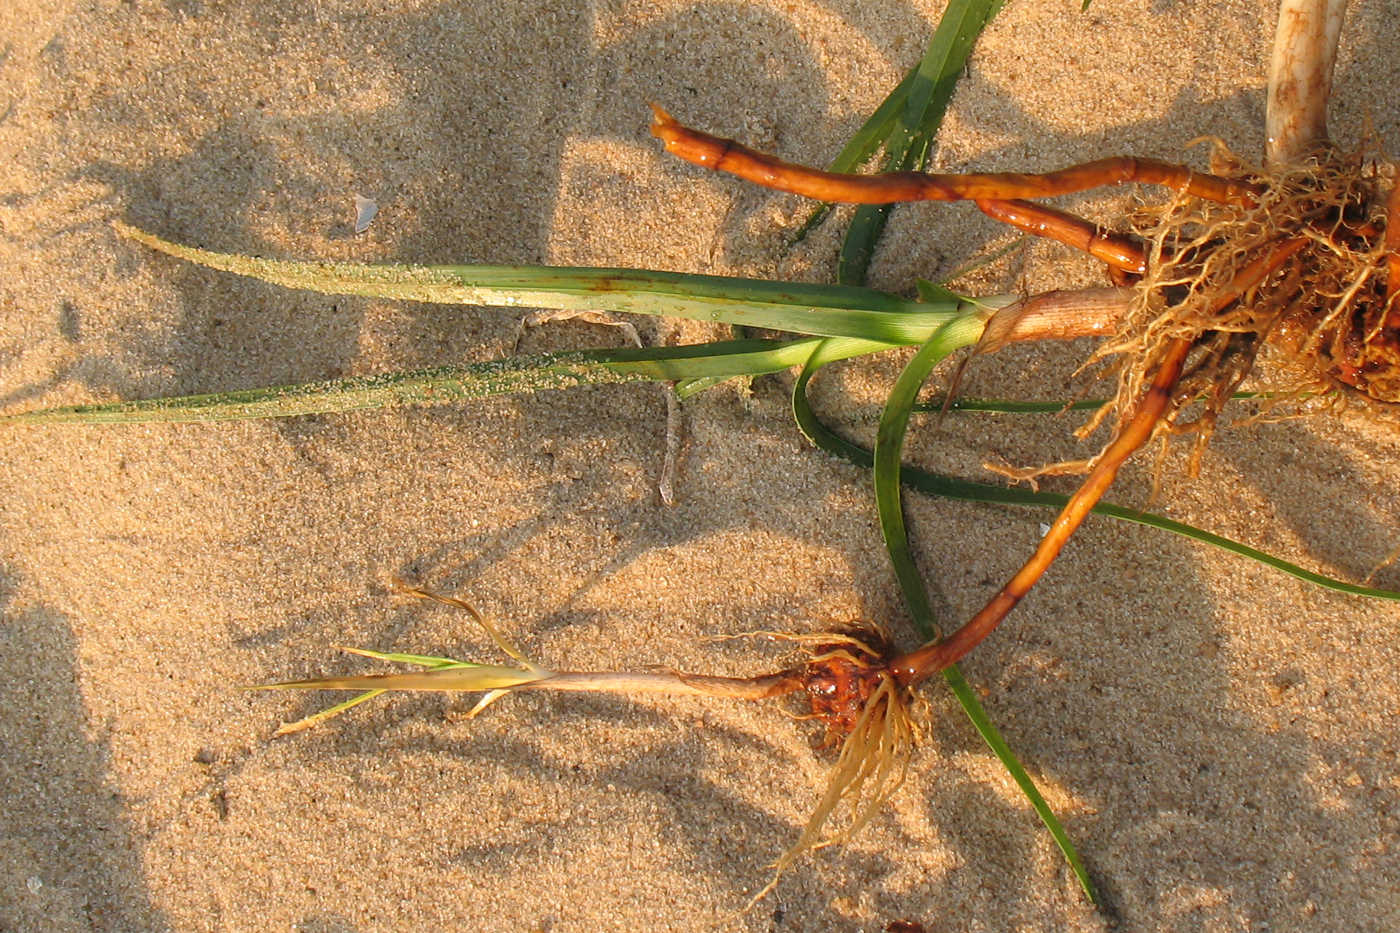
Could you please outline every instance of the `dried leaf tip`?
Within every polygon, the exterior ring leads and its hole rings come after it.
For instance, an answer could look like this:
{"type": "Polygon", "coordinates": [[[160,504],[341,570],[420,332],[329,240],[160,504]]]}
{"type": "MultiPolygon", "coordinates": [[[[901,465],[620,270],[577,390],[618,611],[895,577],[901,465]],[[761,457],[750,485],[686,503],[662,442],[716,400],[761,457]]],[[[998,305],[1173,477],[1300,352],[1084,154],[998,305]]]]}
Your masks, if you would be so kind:
{"type": "Polygon", "coordinates": [[[654,135],[660,135],[658,130],[676,123],[673,117],[663,108],[657,103],[649,100],[648,104],[653,113],[653,121],[651,125],[652,131],[654,135]]]}

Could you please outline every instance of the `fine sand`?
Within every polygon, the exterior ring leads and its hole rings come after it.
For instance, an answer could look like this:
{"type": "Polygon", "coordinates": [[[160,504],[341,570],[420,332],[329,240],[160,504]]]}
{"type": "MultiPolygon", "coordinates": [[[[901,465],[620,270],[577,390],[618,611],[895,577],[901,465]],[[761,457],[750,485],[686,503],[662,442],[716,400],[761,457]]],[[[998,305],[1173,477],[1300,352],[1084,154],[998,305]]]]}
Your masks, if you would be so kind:
{"type": "MultiPolygon", "coordinates": [[[[226,424],[0,429],[0,930],[875,930],[903,918],[932,929],[1388,930],[1400,927],[1398,608],[1340,595],[1166,534],[1096,519],[965,671],[1079,844],[1106,902],[1092,910],[1033,813],[941,687],[931,686],[925,740],[897,797],[854,842],[802,859],[750,913],[739,913],[811,812],[830,761],[792,706],[517,696],[466,722],[471,697],[384,697],[314,731],[273,741],[274,728],[344,696],[239,692],[238,685],[378,667],[335,652],[338,645],[499,660],[463,613],[394,596],[391,576],[471,598],[541,664],[754,673],[786,660],[770,642],[719,638],[762,629],[805,633],[868,618],[913,641],[874,521],[868,477],[811,449],[790,422],[786,375],[716,389],[687,404],[675,506],[657,500],[666,408],[656,386],[594,388],[431,408],[226,424]]],[[[117,238],[112,219],[213,249],[289,258],[613,265],[827,281],[835,239],[826,230],[785,254],[803,204],[666,159],[647,132],[649,99],[696,125],[805,162],[826,162],[919,55],[942,4],[879,0],[663,3],[7,0],[0,16],[0,410],[238,389],[500,357],[513,351],[518,313],[309,296],[199,270],[117,238]],[[380,205],[369,231],[353,235],[356,194],[380,205]]],[[[1035,0],[1012,0],[978,45],[935,154],[943,169],[1043,169],[1120,152],[1202,162],[1193,138],[1215,134],[1257,159],[1274,0],[1035,0]]],[[[1222,431],[1196,480],[1181,478],[1176,454],[1153,501],[1151,457],[1129,467],[1112,495],[1357,581],[1400,545],[1400,444],[1394,428],[1348,414],[1222,431]]],[[[1030,551],[1047,513],[912,498],[908,512],[918,554],[948,624],[968,616],[1030,551]]],[[[1400,24],[1386,0],[1355,0],[1339,69],[1334,135],[1400,147],[1400,24]]],[[[1028,465],[1083,455],[1074,416],[960,416],[915,422],[910,460],[977,479],[990,456],[1028,465]]],[[[900,210],[874,270],[875,284],[906,293],[1012,238],[968,208],[932,205],[900,210]]],[[[1088,343],[1008,351],[976,362],[964,387],[969,394],[1064,399],[1088,343]]],[[[850,435],[867,440],[902,355],[824,373],[815,402],[850,435]]],[[[987,293],[1095,283],[1101,274],[1060,247],[1037,245],[966,281],[987,293]]],[[[521,351],[617,344],[617,330],[576,321],[530,330],[521,351]]],[[[1107,222],[1132,205],[1130,190],[1064,199],[1064,206],[1107,222]]],[[[646,322],[647,340],[710,340],[720,328],[646,322]]],[[[1400,587],[1394,565],[1375,582],[1400,587]]]]}

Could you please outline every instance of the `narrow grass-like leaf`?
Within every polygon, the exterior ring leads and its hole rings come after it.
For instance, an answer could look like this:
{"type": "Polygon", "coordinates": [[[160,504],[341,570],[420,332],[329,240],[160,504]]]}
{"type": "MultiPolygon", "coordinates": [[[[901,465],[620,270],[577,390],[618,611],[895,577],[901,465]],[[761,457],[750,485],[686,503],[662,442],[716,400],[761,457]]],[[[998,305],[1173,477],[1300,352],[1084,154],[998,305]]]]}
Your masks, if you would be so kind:
{"type": "Polygon", "coordinates": [[[427,656],[398,652],[380,652],[367,649],[348,647],[342,646],[339,650],[362,657],[396,663],[414,664],[433,669],[476,666],[471,662],[466,662],[455,659],[438,656],[427,656]]]}
{"type": "Polygon", "coordinates": [[[851,138],[828,168],[832,172],[851,172],[865,162],[882,147],[897,125],[907,104],[909,92],[917,79],[920,66],[915,65],[851,138]]]}
{"type": "Polygon", "coordinates": [[[940,397],[924,402],[919,402],[914,407],[915,412],[932,412],[955,411],[1001,413],[1054,413],[1097,409],[1104,404],[1104,400],[1054,401],[1029,401],[956,397],[950,400],[940,397]]]}
{"type": "Polygon", "coordinates": [[[909,91],[905,111],[898,123],[899,130],[910,142],[894,141],[897,147],[909,152],[921,135],[931,141],[940,126],[957,82],[966,66],[974,44],[985,27],[1004,5],[1005,0],[951,0],[944,12],[917,69],[915,79],[909,91]]]}
{"type": "Polygon", "coordinates": [[[975,344],[984,329],[982,320],[971,316],[950,322],[941,329],[919,350],[902,371],[888,395],[878,431],[874,454],[873,475],[875,499],[882,533],[909,610],[918,628],[928,639],[936,636],[937,628],[922,577],[916,567],[909,549],[901,502],[900,472],[903,444],[913,404],[924,382],[935,367],[952,351],[975,344]]]}
{"type": "Polygon", "coordinates": [[[541,669],[524,669],[500,665],[490,665],[459,662],[422,671],[318,678],[262,685],[257,688],[271,690],[316,689],[397,690],[483,692],[511,688],[552,677],[552,672],[541,669]]]}
{"type": "Polygon", "coordinates": [[[917,293],[921,301],[942,301],[958,297],[955,293],[941,284],[922,279],[917,279],[916,284],[917,293]]]}
{"type": "Polygon", "coordinates": [[[281,724],[271,735],[276,738],[310,729],[334,718],[365,702],[374,699],[388,691],[382,689],[375,689],[366,691],[346,700],[290,723],[281,724]]]}
{"type": "Polygon", "coordinates": [[[894,344],[924,343],[940,325],[958,313],[958,302],[930,303],[911,301],[873,289],[627,269],[473,265],[439,266],[282,261],[215,252],[173,243],[120,223],[117,231],[158,251],[206,267],[248,276],[273,284],[329,294],[482,306],[638,313],[726,323],[808,335],[854,337],[894,344]]]}
{"type": "Polygon", "coordinates": [[[870,263],[873,259],[875,247],[887,224],[893,205],[860,205],[855,211],[842,242],[837,264],[837,282],[848,285],[860,285],[865,283],[870,263]]]}
{"type": "MultiPolygon", "coordinates": [[[[330,720],[365,702],[373,699],[388,691],[385,687],[368,690],[349,699],[290,723],[283,723],[273,734],[274,738],[307,730],[330,720]]],[[[441,669],[474,665],[453,659],[433,656],[424,656],[400,653],[382,653],[366,649],[342,648],[347,652],[376,659],[402,663],[410,663],[434,669],[441,669]]]]}
{"type": "MultiPolygon", "coordinates": [[[[906,102],[909,89],[913,84],[919,68],[915,65],[851,138],[841,152],[828,166],[829,171],[846,173],[854,171],[880,149],[893,130],[906,102]]],[[[834,205],[825,203],[816,207],[788,242],[790,246],[802,241],[827,215],[834,205]]]]}
{"type": "MultiPolygon", "coordinates": [[[[1007,413],[1058,413],[1064,411],[1094,410],[1106,404],[1107,399],[1085,399],[1073,401],[1031,401],[992,399],[955,398],[948,402],[941,398],[916,404],[914,410],[921,412],[964,411],[1007,413]]],[[[1232,400],[1267,400],[1277,397],[1273,392],[1236,392],[1231,396],[1232,400]]],[[[1305,395],[1297,397],[1301,400],[1312,396],[1305,395]]]]}
{"type": "MultiPolygon", "coordinates": [[[[951,0],[946,9],[906,92],[903,111],[892,127],[886,146],[885,172],[927,168],[934,138],[946,113],[947,106],[977,38],[1005,0],[951,0]]],[[[838,282],[854,285],[863,283],[877,242],[887,222],[892,205],[865,205],[858,208],[843,243],[838,264],[838,282]]]]}
{"type": "MultiPolygon", "coordinates": [[[[885,404],[874,451],[873,482],[881,529],[906,602],[917,627],[927,640],[937,637],[937,628],[928,599],[926,588],[910,551],[902,509],[900,476],[903,445],[915,398],[932,370],[950,351],[975,344],[983,329],[979,320],[951,321],[920,350],[900,374],[885,404]]],[[[953,667],[944,678],[981,736],[1032,805],[1071,868],[1091,903],[1097,903],[1095,890],[1072,842],[1029,774],[997,730],[958,669],[953,667]]]]}
{"type": "Polygon", "coordinates": [[[975,256],[962,265],[949,272],[935,282],[928,282],[922,279],[916,279],[916,287],[922,300],[930,300],[931,296],[948,292],[947,283],[956,281],[979,269],[987,267],[997,262],[1006,256],[1025,248],[1031,238],[1027,235],[1021,235],[1000,247],[975,256]],[[930,286],[933,291],[926,292],[924,286],[930,286]]]}
{"type": "MultiPolygon", "coordinates": [[[[505,394],[634,381],[708,380],[710,384],[738,376],[768,373],[803,364],[822,337],[793,341],[756,340],[670,347],[624,348],[514,357],[504,360],[270,388],[137,401],[53,408],[0,417],[0,422],[60,423],[210,422],[353,411],[412,405],[444,404],[505,394]]],[[[888,344],[851,338],[829,338],[830,351],[840,359],[888,349],[888,344]]]]}
{"type": "MultiPolygon", "coordinates": [[[[1400,601],[1400,591],[1356,584],[1310,570],[1263,551],[1225,537],[1160,515],[1100,501],[1092,510],[1096,514],[1169,532],[1252,560],[1319,587],[1361,597],[1400,601]]],[[[948,476],[904,465],[900,474],[902,484],[933,497],[994,504],[1061,509],[1069,499],[1069,495],[998,485],[948,476]]],[[[814,445],[863,469],[871,469],[874,464],[874,453],[845,439],[819,420],[804,399],[799,409],[794,391],[794,414],[800,428],[814,445]]]]}
{"type": "Polygon", "coordinates": [[[255,419],[379,409],[407,405],[441,404],[508,393],[568,388],[586,384],[614,383],[650,378],[644,374],[624,372],[596,360],[589,353],[564,353],[537,357],[517,357],[508,360],[315,382],[297,385],[102,404],[59,407],[4,416],[0,422],[41,423],[83,423],[202,422],[255,419]]]}
{"type": "Polygon", "coordinates": [[[1029,774],[991,721],[974,692],[957,666],[953,665],[943,671],[944,679],[958,700],[981,737],[1030,802],[1073,872],[1088,900],[1095,905],[1099,903],[1097,894],[1087,870],[1067,833],[1029,774]]]}

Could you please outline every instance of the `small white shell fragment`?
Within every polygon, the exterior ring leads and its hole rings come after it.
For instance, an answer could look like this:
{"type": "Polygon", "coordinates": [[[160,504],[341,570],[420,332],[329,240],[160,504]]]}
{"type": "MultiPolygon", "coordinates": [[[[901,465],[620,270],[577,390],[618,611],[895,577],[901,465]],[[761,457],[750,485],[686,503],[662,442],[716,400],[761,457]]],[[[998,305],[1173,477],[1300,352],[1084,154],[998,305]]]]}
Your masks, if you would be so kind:
{"type": "Polygon", "coordinates": [[[374,200],[356,194],[354,198],[356,214],[356,218],[353,232],[357,235],[365,232],[377,214],[378,206],[374,200]]]}
{"type": "Polygon", "coordinates": [[[1051,527],[1050,523],[1045,523],[1041,522],[1043,523],[1039,523],[1039,532],[1042,539],[1050,531],[1051,527]]]}

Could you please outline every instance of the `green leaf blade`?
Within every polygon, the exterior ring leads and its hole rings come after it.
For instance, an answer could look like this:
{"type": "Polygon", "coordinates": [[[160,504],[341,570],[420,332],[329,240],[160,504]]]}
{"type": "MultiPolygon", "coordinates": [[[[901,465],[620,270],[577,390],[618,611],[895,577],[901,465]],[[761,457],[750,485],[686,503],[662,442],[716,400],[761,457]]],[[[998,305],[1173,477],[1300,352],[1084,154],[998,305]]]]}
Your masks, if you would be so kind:
{"type": "Polygon", "coordinates": [[[246,276],[277,285],[327,294],[477,306],[636,313],[724,323],[816,336],[854,337],[896,344],[922,343],[957,311],[957,302],[916,302],[872,289],[630,269],[472,265],[430,266],[284,261],[222,253],[174,243],[119,223],[118,232],[155,250],[212,269],[246,276]]]}
{"type": "MultiPolygon", "coordinates": [[[[1093,508],[1093,513],[1175,534],[1249,559],[1314,585],[1350,595],[1400,602],[1400,591],[1356,584],[1310,570],[1271,554],[1206,530],[1153,513],[1101,501],[1093,508]]],[[[899,476],[902,484],[929,496],[981,503],[1059,509],[1068,501],[1068,495],[1005,486],[953,477],[903,465],[899,476]]],[[[800,404],[794,388],[794,415],[803,433],[818,447],[863,469],[871,469],[874,464],[874,453],[843,438],[817,417],[805,397],[805,380],[798,379],[803,391],[800,404]]]]}
{"type": "MultiPolygon", "coordinates": [[[[165,422],[213,422],[361,411],[413,405],[439,405],[500,395],[639,381],[694,381],[708,385],[739,376],[761,375],[801,365],[823,338],[790,341],[766,340],[731,341],[675,347],[624,348],[514,357],[504,360],[250,390],[39,410],[0,417],[0,422],[39,424],[105,424],[165,422]]],[[[890,349],[890,344],[853,338],[826,338],[833,358],[846,358],[890,349]]]]}
{"type": "MultiPolygon", "coordinates": [[[[901,98],[904,105],[897,119],[881,124],[888,127],[884,171],[926,170],[935,140],[957,83],[966,66],[976,39],[1002,6],[1005,0],[951,0],[918,66],[887,99],[886,104],[901,98]]],[[[842,245],[838,265],[838,282],[849,285],[863,284],[877,244],[892,211],[892,205],[866,205],[858,208],[842,245]]]]}
{"type": "Polygon", "coordinates": [[[976,730],[1031,804],[1074,874],[1087,899],[1097,906],[1099,901],[1095,887],[1076,849],[1064,828],[1027,771],[996,728],[957,665],[952,665],[943,671],[944,681],[952,691],[976,730]]]}
{"type": "Polygon", "coordinates": [[[975,344],[982,334],[984,322],[980,317],[970,316],[949,322],[917,352],[901,373],[887,398],[878,429],[873,461],[873,479],[875,498],[882,534],[898,580],[916,628],[926,640],[937,637],[937,627],[923,580],[912,557],[902,511],[900,475],[902,450],[909,420],[920,389],[934,368],[952,351],[975,344]]]}

